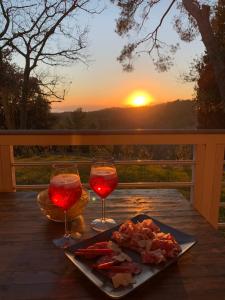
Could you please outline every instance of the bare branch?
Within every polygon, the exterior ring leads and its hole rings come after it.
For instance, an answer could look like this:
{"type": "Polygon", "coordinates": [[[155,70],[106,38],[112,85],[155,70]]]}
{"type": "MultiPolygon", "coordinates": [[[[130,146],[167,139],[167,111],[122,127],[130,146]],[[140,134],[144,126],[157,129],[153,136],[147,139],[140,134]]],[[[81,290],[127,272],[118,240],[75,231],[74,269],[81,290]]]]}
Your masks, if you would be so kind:
{"type": "Polygon", "coordinates": [[[10,24],[9,11],[7,8],[6,10],[3,4],[2,0],[0,0],[0,5],[2,13],[3,16],[5,20],[5,24],[1,32],[0,33],[0,39],[6,34],[10,24]]]}
{"type": "Polygon", "coordinates": [[[149,33],[141,40],[136,44],[139,45],[149,40],[152,40],[153,44],[151,48],[149,49],[148,53],[150,54],[154,48],[157,44],[158,38],[158,32],[160,28],[161,27],[164,20],[167,15],[176,1],[177,0],[173,0],[169,6],[163,14],[159,22],[159,23],[153,31],[149,33]]]}
{"type": "Polygon", "coordinates": [[[39,45],[40,47],[40,48],[33,63],[31,67],[31,70],[37,66],[37,63],[40,56],[45,46],[47,41],[50,37],[52,35],[53,35],[56,29],[67,16],[77,7],[77,4],[78,0],[74,1],[73,2],[73,3],[69,9],[60,17],[46,33],[44,37],[36,46],[36,49],[39,45]]]}
{"type": "MultiPolygon", "coordinates": [[[[166,17],[177,0],[172,0],[166,9],[163,13],[158,23],[155,28],[143,37],[136,41],[125,46],[121,52],[120,57],[119,55],[118,60],[122,63],[124,70],[128,71],[132,71],[132,62],[135,57],[136,56],[141,53],[147,53],[150,57],[153,51],[158,58],[154,61],[157,68],[164,71],[172,65],[171,61],[170,56],[173,55],[178,47],[178,45],[168,45],[159,39],[159,32],[162,25],[166,17]],[[161,54],[161,49],[166,47],[169,51],[166,56],[161,54]],[[143,44],[147,44],[147,50],[137,50],[143,44]],[[162,63],[165,61],[165,64],[162,63]]],[[[121,35],[128,32],[133,28],[140,32],[142,28],[147,21],[153,8],[161,1],[159,0],[152,0],[148,1],[140,0],[133,1],[132,4],[128,1],[124,0],[125,1],[117,1],[117,6],[122,7],[121,16],[117,22],[117,32],[121,35]],[[138,24],[134,19],[134,14],[138,11],[136,10],[144,4],[143,13],[141,17],[141,22],[138,24]]]]}
{"type": "MultiPolygon", "coordinates": [[[[26,108],[29,92],[29,79],[38,65],[42,63],[50,66],[65,65],[71,62],[80,61],[86,63],[88,57],[81,53],[87,46],[86,40],[87,30],[80,30],[79,25],[75,17],[77,12],[93,14],[102,12],[94,9],[89,9],[88,5],[93,1],[89,0],[29,0],[29,2],[25,0],[13,0],[6,2],[3,6],[3,0],[0,0],[0,11],[4,17],[5,22],[0,38],[0,49],[10,49],[24,58],[23,78],[23,82],[21,102],[21,128],[25,126],[26,118],[26,108]],[[71,19],[72,28],[68,25],[71,19]],[[57,46],[56,37],[60,42],[57,46]],[[22,5],[27,3],[31,5],[22,5]],[[17,5],[20,2],[21,6],[17,5]]],[[[46,95],[50,95],[53,91],[51,85],[50,90],[46,95]]],[[[46,93],[47,87],[46,85],[44,93],[46,93]]]]}

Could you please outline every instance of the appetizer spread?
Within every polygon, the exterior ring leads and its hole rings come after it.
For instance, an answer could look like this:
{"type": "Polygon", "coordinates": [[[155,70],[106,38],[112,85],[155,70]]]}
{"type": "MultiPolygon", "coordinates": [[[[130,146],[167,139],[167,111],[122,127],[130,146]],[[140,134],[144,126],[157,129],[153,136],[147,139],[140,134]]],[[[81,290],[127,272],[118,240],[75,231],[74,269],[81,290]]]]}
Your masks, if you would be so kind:
{"type": "Polygon", "coordinates": [[[127,221],[121,225],[118,231],[113,232],[111,239],[113,240],[98,242],[86,248],[78,249],[73,254],[78,257],[83,257],[86,259],[94,260],[94,262],[91,266],[93,270],[99,271],[112,280],[114,288],[126,286],[135,282],[135,275],[139,274],[142,270],[141,264],[134,262],[130,256],[122,250],[127,248],[139,253],[140,254],[142,263],[147,264],[159,264],[165,262],[169,259],[177,256],[181,252],[181,248],[173,236],[169,233],[162,233],[159,228],[150,218],[139,223],[134,223],[131,221],[127,221]]]}
{"type": "Polygon", "coordinates": [[[147,219],[142,222],[136,224],[131,221],[127,221],[120,226],[119,230],[114,232],[111,238],[120,246],[131,249],[139,253],[140,253],[143,263],[158,264],[165,261],[169,258],[173,258],[177,256],[181,252],[181,248],[173,236],[169,233],[165,233],[161,232],[159,227],[151,219],[147,219]]]}

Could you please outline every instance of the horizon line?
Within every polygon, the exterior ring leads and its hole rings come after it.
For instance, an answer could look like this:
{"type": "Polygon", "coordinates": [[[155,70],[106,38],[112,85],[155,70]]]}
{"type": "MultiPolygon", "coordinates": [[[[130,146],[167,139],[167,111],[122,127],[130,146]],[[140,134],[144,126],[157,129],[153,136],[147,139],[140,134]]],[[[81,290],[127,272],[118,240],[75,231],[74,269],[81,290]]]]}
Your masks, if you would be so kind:
{"type": "Polygon", "coordinates": [[[98,105],[94,106],[83,106],[79,105],[73,106],[67,106],[63,108],[58,108],[58,107],[50,109],[51,113],[58,113],[71,112],[75,111],[80,108],[82,111],[87,112],[97,111],[109,109],[115,109],[134,108],[138,108],[151,107],[168,103],[172,102],[181,101],[195,101],[192,99],[177,99],[173,100],[163,101],[159,103],[153,103],[148,105],[138,106],[138,107],[130,105],[116,106],[108,106],[106,107],[98,105]]]}

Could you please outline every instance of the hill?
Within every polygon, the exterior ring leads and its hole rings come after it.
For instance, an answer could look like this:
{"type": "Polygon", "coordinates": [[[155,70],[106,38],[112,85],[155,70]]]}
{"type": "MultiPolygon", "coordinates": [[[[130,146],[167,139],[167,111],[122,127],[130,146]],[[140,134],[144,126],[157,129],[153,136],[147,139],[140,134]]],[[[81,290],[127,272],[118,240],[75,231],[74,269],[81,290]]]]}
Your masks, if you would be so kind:
{"type": "Polygon", "coordinates": [[[136,108],[132,107],[122,108],[111,108],[88,112],[77,111],[71,112],[66,112],[58,114],[57,115],[58,122],[57,123],[56,128],[93,129],[166,129],[191,129],[196,128],[196,118],[193,101],[189,100],[176,100],[176,101],[145,107],[136,108]]]}

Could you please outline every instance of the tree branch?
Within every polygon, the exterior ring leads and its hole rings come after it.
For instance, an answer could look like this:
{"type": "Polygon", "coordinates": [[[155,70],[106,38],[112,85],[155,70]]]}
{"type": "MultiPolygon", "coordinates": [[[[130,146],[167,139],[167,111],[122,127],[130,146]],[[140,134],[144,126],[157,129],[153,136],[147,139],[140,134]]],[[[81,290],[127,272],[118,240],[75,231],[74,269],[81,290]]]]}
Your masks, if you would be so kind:
{"type": "Polygon", "coordinates": [[[55,23],[46,33],[43,39],[40,43],[37,44],[37,46],[41,45],[41,46],[31,67],[31,70],[35,68],[37,64],[39,58],[42,52],[47,41],[51,35],[53,35],[57,27],[72,11],[76,8],[78,0],[75,0],[71,6],[55,23]]]}
{"type": "Polygon", "coordinates": [[[5,35],[9,27],[10,22],[9,13],[8,15],[8,10],[6,10],[3,4],[2,0],[0,0],[0,5],[3,16],[6,22],[4,27],[0,33],[0,39],[5,35]]]}
{"type": "Polygon", "coordinates": [[[169,12],[176,1],[177,0],[173,0],[162,16],[159,23],[156,27],[155,30],[150,33],[146,35],[146,37],[141,40],[138,44],[138,45],[147,41],[148,40],[152,39],[153,40],[153,44],[152,48],[147,52],[150,54],[154,48],[158,39],[158,31],[162,25],[163,22],[165,18],[169,12]]]}

